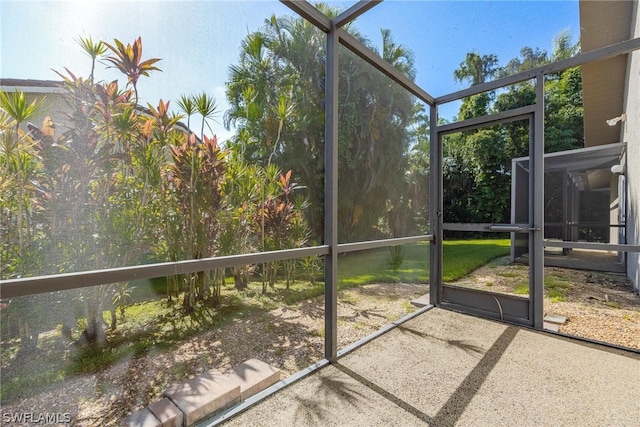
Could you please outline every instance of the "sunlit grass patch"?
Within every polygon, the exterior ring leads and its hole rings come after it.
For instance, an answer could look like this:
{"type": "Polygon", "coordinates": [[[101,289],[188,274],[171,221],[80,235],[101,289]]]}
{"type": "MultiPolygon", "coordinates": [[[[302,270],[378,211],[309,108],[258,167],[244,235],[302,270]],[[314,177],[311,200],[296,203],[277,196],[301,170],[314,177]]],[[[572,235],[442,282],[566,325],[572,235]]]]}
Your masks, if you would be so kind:
{"type": "Polygon", "coordinates": [[[571,287],[571,283],[559,275],[550,275],[544,278],[544,287],[548,297],[549,297],[552,302],[560,302],[565,301],[567,290],[571,287]]]}
{"type": "Polygon", "coordinates": [[[521,276],[521,274],[520,273],[512,272],[502,272],[495,274],[498,276],[506,278],[516,278],[521,276]]]}
{"type": "Polygon", "coordinates": [[[514,293],[520,295],[528,295],[529,293],[529,282],[527,281],[522,281],[518,283],[514,289],[514,293]]]}
{"type": "MultiPolygon", "coordinates": [[[[428,283],[429,277],[429,242],[423,242],[416,244],[404,245],[402,264],[390,266],[391,256],[387,247],[343,255],[339,259],[338,279],[340,288],[345,288],[372,283],[392,283],[396,282],[413,283],[428,283]]],[[[448,240],[443,242],[443,278],[445,282],[451,282],[461,278],[480,267],[499,257],[507,256],[510,252],[510,239],[476,239],[474,240],[448,240]]]]}
{"type": "Polygon", "coordinates": [[[443,281],[450,282],[460,279],[474,270],[485,265],[496,258],[509,255],[510,251],[510,239],[475,239],[473,240],[445,240],[443,243],[443,281]]]}

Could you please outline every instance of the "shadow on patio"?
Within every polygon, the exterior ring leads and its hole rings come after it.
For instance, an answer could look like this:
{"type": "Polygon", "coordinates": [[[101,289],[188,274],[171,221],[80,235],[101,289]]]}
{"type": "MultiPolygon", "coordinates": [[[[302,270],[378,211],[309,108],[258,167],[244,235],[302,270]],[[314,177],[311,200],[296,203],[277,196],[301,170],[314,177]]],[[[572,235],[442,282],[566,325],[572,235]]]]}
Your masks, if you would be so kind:
{"type": "Polygon", "coordinates": [[[329,365],[273,395],[228,421],[225,425],[279,426],[288,425],[392,426],[551,425],[598,425],[637,426],[640,409],[640,355],[448,311],[434,308],[379,337],[341,358],[337,364],[329,365]]]}

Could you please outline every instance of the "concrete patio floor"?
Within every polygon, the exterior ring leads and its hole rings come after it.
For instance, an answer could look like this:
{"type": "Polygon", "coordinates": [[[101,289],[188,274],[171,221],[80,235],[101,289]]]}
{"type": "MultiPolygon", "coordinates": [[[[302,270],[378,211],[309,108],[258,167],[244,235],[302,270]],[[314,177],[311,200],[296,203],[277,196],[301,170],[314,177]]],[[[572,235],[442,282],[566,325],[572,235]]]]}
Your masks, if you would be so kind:
{"type": "Polygon", "coordinates": [[[632,353],[435,308],[416,317],[339,359],[338,363],[327,366],[276,393],[224,423],[225,426],[569,426],[640,426],[640,354],[632,353]]]}

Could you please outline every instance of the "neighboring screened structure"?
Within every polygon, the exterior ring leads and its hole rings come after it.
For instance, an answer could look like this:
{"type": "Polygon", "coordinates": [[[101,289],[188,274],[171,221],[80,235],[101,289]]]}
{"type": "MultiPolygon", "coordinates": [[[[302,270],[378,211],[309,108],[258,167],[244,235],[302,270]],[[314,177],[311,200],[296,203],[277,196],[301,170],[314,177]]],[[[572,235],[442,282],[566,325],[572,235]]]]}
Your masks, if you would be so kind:
{"type": "MultiPolygon", "coordinates": [[[[545,239],[573,242],[625,243],[625,227],[626,205],[617,201],[625,198],[618,193],[619,172],[625,169],[624,161],[625,143],[617,143],[567,151],[545,154],[545,239]]],[[[528,203],[529,158],[513,159],[512,190],[512,221],[517,224],[526,213],[528,203]]],[[[512,241],[512,261],[529,252],[525,240],[518,239],[519,234],[512,241]]]]}

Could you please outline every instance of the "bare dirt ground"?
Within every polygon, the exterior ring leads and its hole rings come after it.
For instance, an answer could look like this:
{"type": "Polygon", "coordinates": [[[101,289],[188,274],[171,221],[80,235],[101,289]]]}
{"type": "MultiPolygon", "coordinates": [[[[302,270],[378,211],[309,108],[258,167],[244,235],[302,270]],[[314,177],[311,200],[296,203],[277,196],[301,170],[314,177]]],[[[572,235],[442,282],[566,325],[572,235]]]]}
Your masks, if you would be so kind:
{"type": "MultiPolygon", "coordinates": [[[[161,398],[164,388],[212,368],[224,372],[250,358],[258,358],[282,370],[284,378],[323,358],[324,328],[324,308],[322,296],[290,306],[277,309],[255,318],[238,319],[218,329],[205,332],[170,350],[151,350],[120,361],[100,373],[72,377],[44,392],[2,405],[2,413],[69,413],[72,419],[71,425],[82,426],[117,425],[126,416],[161,398]]],[[[545,297],[545,313],[567,316],[568,322],[560,328],[560,332],[624,346],[640,350],[640,296],[632,294],[629,281],[623,276],[554,268],[546,268],[545,273],[553,297],[545,297]]],[[[395,283],[369,285],[340,292],[338,311],[338,344],[341,349],[414,310],[409,301],[428,292],[428,285],[395,283]]],[[[527,274],[526,266],[507,265],[502,259],[477,270],[456,284],[499,292],[513,293],[522,287],[527,274]]]]}
{"type": "MultiPolygon", "coordinates": [[[[568,321],[558,329],[560,333],[596,340],[634,349],[640,350],[640,297],[632,292],[632,285],[626,276],[618,274],[577,270],[553,267],[545,267],[545,293],[544,308],[545,314],[564,316],[568,321]]],[[[511,265],[503,258],[494,261],[472,273],[456,284],[496,292],[515,294],[524,287],[527,281],[528,267],[524,265],[511,265]]]]}
{"type": "MultiPolygon", "coordinates": [[[[210,369],[227,372],[237,365],[251,358],[257,358],[280,369],[283,379],[324,358],[324,308],[323,297],[318,297],[290,306],[282,307],[256,317],[237,319],[220,328],[204,332],[179,345],[174,349],[152,350],[136,354],[125,360],[121,360],[100,373],[80,375],[68,378],[45,391],[10,402],[2,402],[1,414],[17,414],[21,413],[42,414],[56,413],[69,414],[74,426],[103,426],[120,425],[121,420],[130,414],[162,398],[165,388],[210,369]]],[[[369,335],[414,309],[408,301],[428,291],[428,285],[396,284],[369,285],[340,292],[338,308],[338,345],[343,348],[369,335]]]]}

